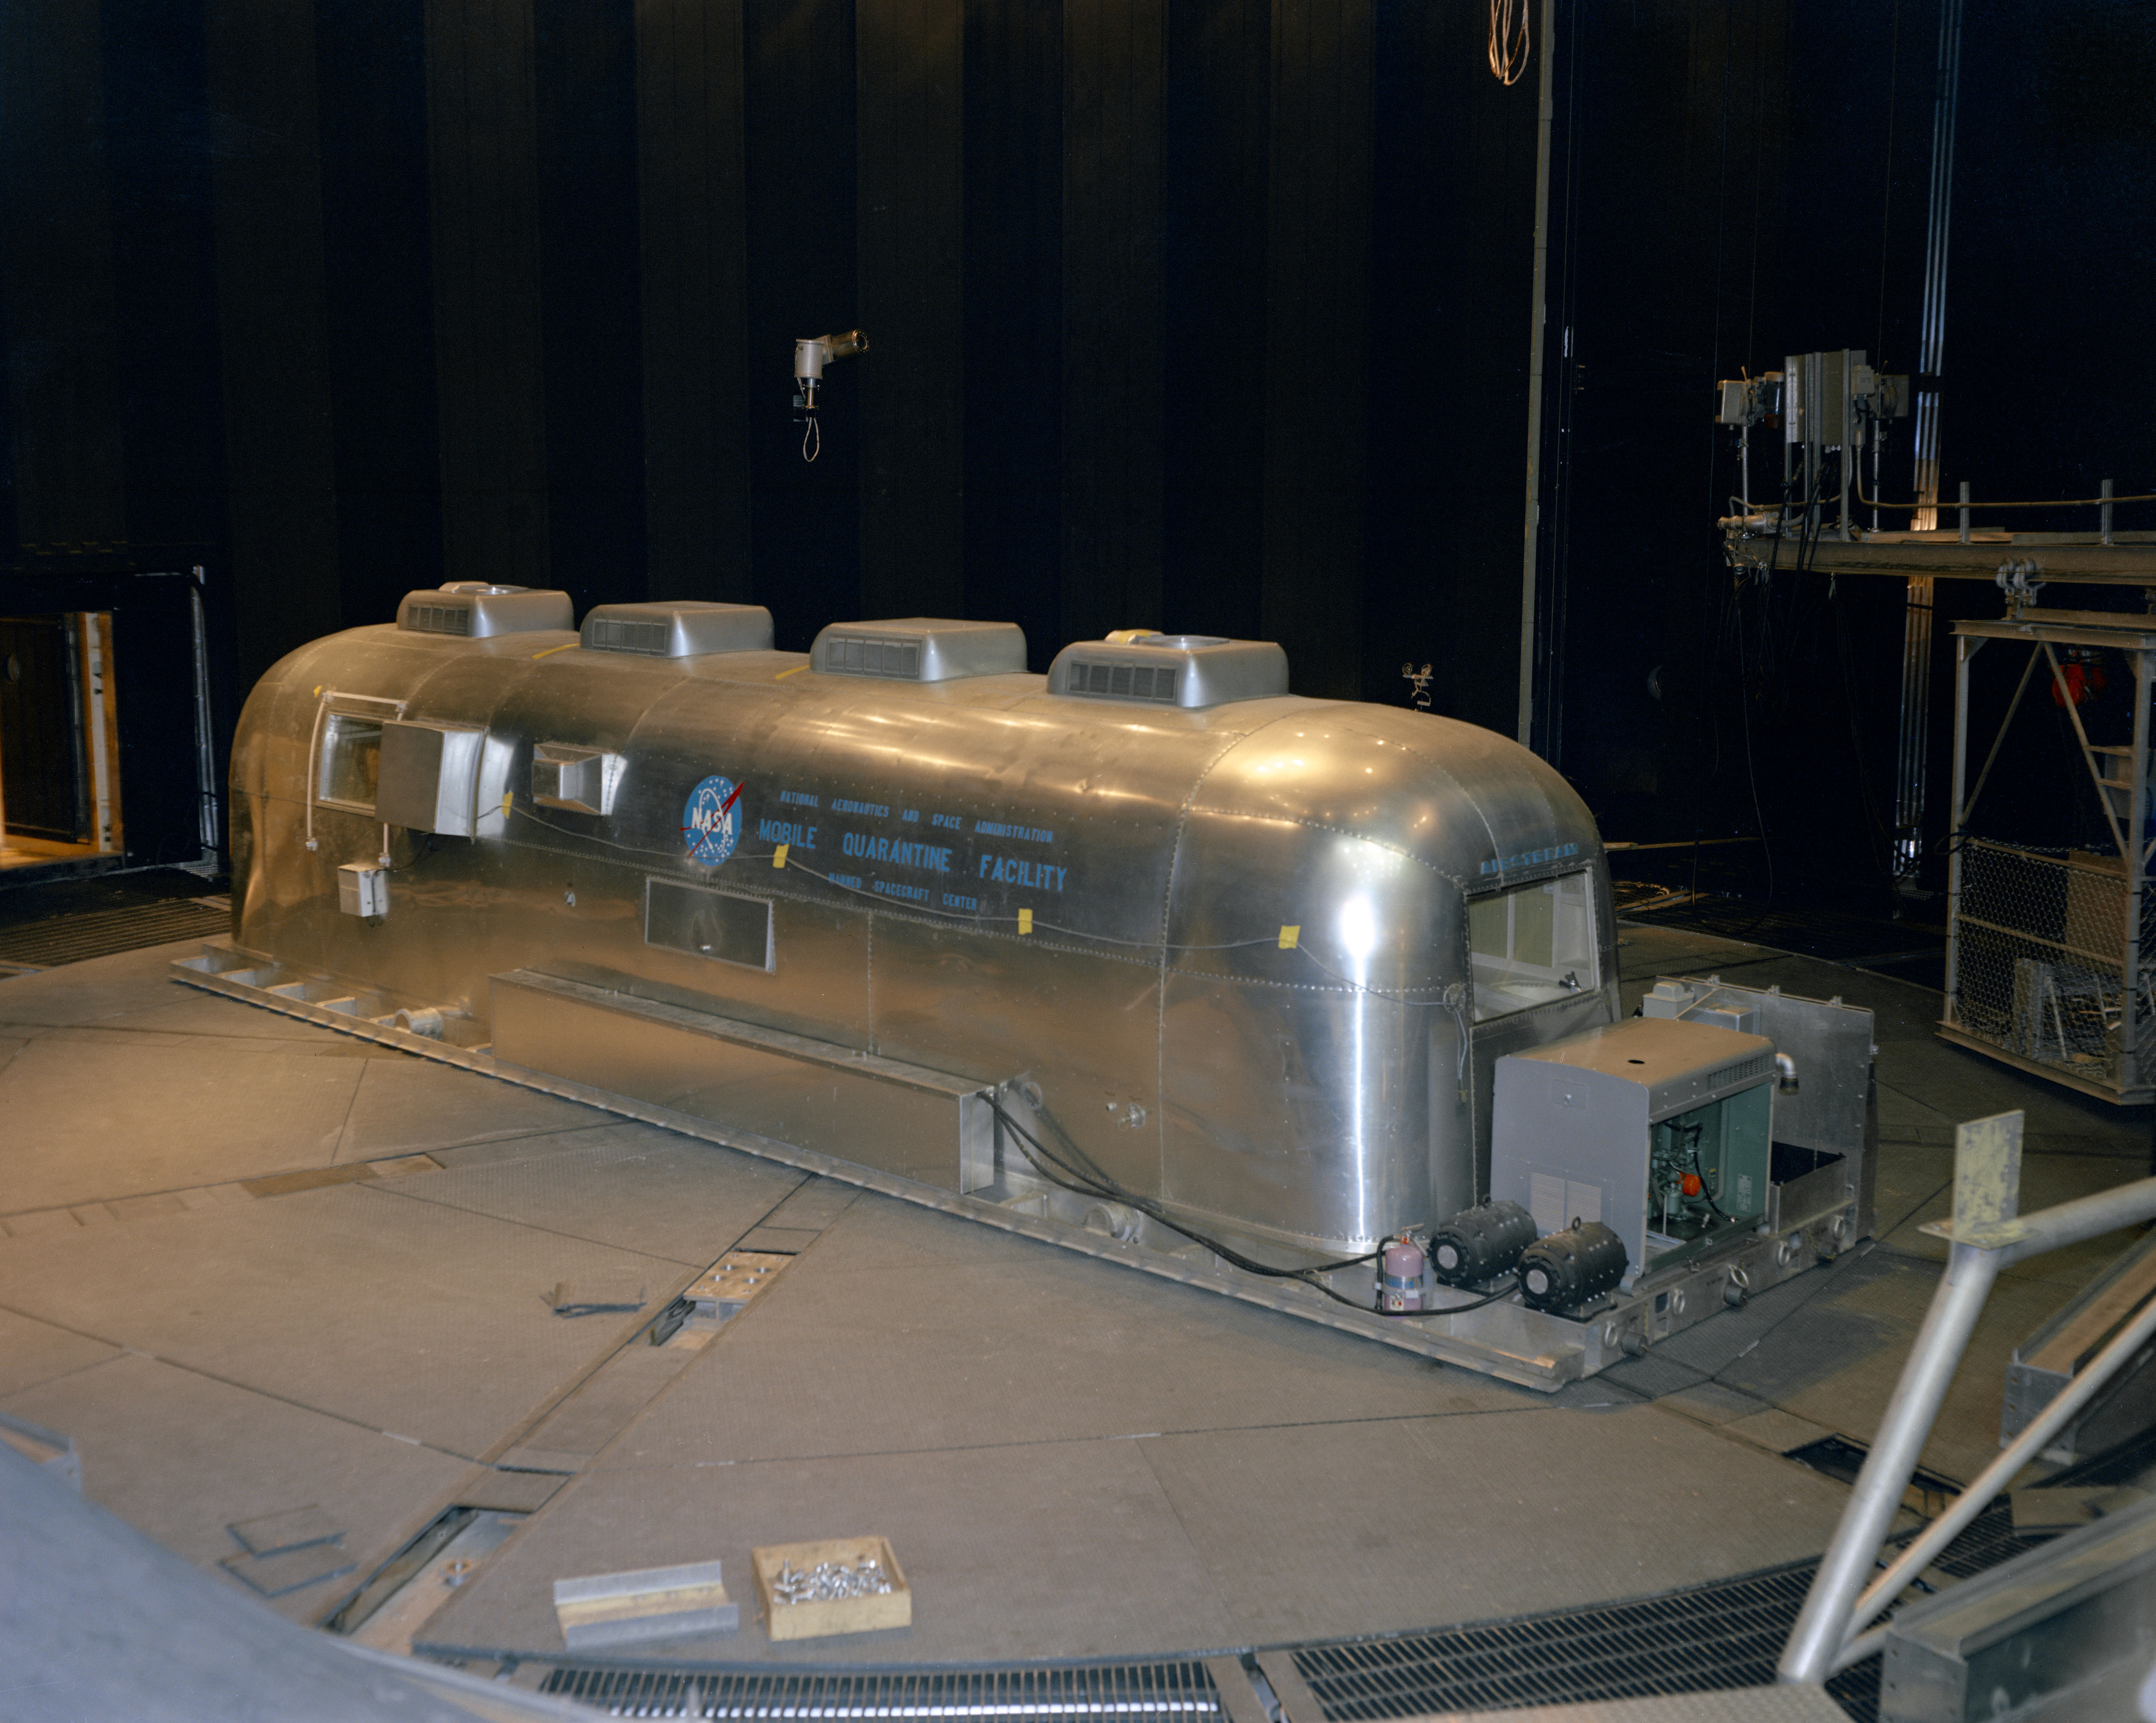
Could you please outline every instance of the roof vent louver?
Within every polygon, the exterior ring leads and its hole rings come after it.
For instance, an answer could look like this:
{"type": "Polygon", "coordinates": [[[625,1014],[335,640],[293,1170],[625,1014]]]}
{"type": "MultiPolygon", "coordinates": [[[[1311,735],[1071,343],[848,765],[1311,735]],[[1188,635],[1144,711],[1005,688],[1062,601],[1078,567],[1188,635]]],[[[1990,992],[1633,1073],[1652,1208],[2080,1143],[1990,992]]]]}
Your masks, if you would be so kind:
{"type": "Polygon", "coordinates": [[[735,652],[772,649],[773,626],[769,611],[760,606],[690,601],[604,604],[595,607],[585,616],[580,644],[588,650],[671,659],[735,652]]]}
{"type": "Polygon", "coordinates": [[[1152,633],[1072,644],[1060,654],[1050,672],[1049,690],[1055,695],[1194,709],[1288,694],[1288,666],[1285,653],[1277,644],[1214,637],[1152,633]]]}
{"type": "Polygon", "coordinates": [[[414,604],[402,625],[409,630],[469,637],[471,632],[472,611],[470,605],[414,604]]]}
{"type": "Polygon", "coordinates": [[[459,582],[408,594],[399,605],[397,625],[401,630],[476,639],[516,633],[571,629],[575,624],[569,596],[564,592],[459,582]]]}
{"type": "Polygon", "coordinates": [[[1026,667],[1024,633],[1014,624],[925,618],[832,624],[819,633],[812,649],[811,665],[820,673],[932,684],[978,676],[1023,672],[1026,667]]]}

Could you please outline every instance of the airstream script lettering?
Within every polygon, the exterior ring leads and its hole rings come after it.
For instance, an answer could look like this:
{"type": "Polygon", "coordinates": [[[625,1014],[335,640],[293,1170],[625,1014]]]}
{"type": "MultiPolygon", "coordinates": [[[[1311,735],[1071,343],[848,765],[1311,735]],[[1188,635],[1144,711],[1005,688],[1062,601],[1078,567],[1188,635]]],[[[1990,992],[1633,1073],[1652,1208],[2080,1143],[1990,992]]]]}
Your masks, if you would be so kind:
{"type": "Polygon", "coordinates": [[[1483,862],[1479,871],[1482,875],[1529,867],[1543,863],[1578,855],[1579,846],[1574,843],[1521,854],[1483,862]]]}

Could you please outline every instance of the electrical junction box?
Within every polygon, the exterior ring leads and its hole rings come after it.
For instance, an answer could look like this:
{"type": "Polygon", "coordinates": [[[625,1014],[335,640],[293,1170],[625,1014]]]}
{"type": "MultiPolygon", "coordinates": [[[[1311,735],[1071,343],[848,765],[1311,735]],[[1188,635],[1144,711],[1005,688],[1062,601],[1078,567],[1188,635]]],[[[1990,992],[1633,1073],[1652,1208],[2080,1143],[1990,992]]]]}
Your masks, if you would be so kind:
{"type": "Polygon", "coordinates": [[[481,727],[414,720],[391,720],[382,726],[376,815],[383,823],[415,831],[469,838],[478,835],[480,821],[479,775],[485,731],[481,727]]]}
{"type": "Polygon", "coordinates": [[[386,915],[388,909],[388,869],[375,863],[352,863],[341,865],[338,869],[339,906],[342,913],[362,917],[386,915]]]}
{"type": "Polygon", "coordinates": [[[1683,1019],[1628,1019],[1496,1062],[1491,1197],[1526,1206],[1543,1236],[1589,1219],[1611,1228],[1625,1244],[1632,1275],[1758,1226],[1768,1211],[1776,1047],[1767,1037],[1683,1019]]]}

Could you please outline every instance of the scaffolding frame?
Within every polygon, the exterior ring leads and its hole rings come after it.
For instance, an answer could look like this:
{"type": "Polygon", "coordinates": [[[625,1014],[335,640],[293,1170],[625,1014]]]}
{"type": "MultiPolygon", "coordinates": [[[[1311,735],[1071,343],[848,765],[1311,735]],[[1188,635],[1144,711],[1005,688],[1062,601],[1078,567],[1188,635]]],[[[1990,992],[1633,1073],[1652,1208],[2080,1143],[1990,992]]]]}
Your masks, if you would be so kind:
{"type": "Polygon", "coordinates": [[[1943,1039],[2118,1105],[2156,1100],[2156,944],[2143,915],[2153,845],[2148,843],[2152,684],[2156,684],[2156,617],[2024,608],[2000,620],[1956,623],[1955,697],[1944,1012],[1938,1032],[1943,1039]],[[2067,716],[2116,849],[2118,864],[2060,857],[1972,836],[1968,824],[2041,664],[2067,716]],[[2092,743],[2066,679],[2059,648],[2101,648],[2123,654],[2133,674],[2131,743],[2092,743]],[[2029,655],[1973,785],[1969,783],[1971,664],[1992,639],[2025,644],[2029,655]],[[2013,915],[1994,909],[1989,882],[2015,869],[2025,878],[2057,871],[2060,915],[2013,915]],[[1996,996],[1998,955],[2015,951],[2008,1003],[2002,1016],[1996,996]],[[2102,936],[2102,910],[2114,890],[2119,899],[2111,939],[2102,936]],[[1971,981],[1984,958],[1994,963],[1991,975],[1971,981]],[[2058,1057],[2045,1055],[2048,1033],[2058,1057]]]}

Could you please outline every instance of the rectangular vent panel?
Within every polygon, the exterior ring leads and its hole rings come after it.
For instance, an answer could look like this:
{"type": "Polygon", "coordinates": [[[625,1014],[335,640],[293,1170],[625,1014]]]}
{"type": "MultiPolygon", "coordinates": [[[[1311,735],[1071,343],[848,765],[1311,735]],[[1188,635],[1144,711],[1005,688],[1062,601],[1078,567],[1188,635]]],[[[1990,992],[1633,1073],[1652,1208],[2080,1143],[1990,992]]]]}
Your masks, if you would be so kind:
{"type": "Polygon", "coordinates": [[[1168,705],[1177,704],[1179,666],[1081,661],[1074,662],[1068,674],[1068,693],[1149,700],[1168,705]]]}
{"type": "Polygon", "coordinates": [[[657,656],[668,656],[671,643],[671,631],[666,623],[595,618],[591,623],[589,644],[593,649],[657,656]]]}
{"type": "Polygon", "coordinates": [[[416,605],[409,609],[408,626],[411,630],[469,638],[470,633],[472,611],[469,606],[433,605],[416,605]]]}
{"type": "Polygon", "coordinates": [[[921,647],[919,642],[855,636],[834,636],[829,642],[827,667],[831,672],[918,681],[921,669],[921,647]]]}

